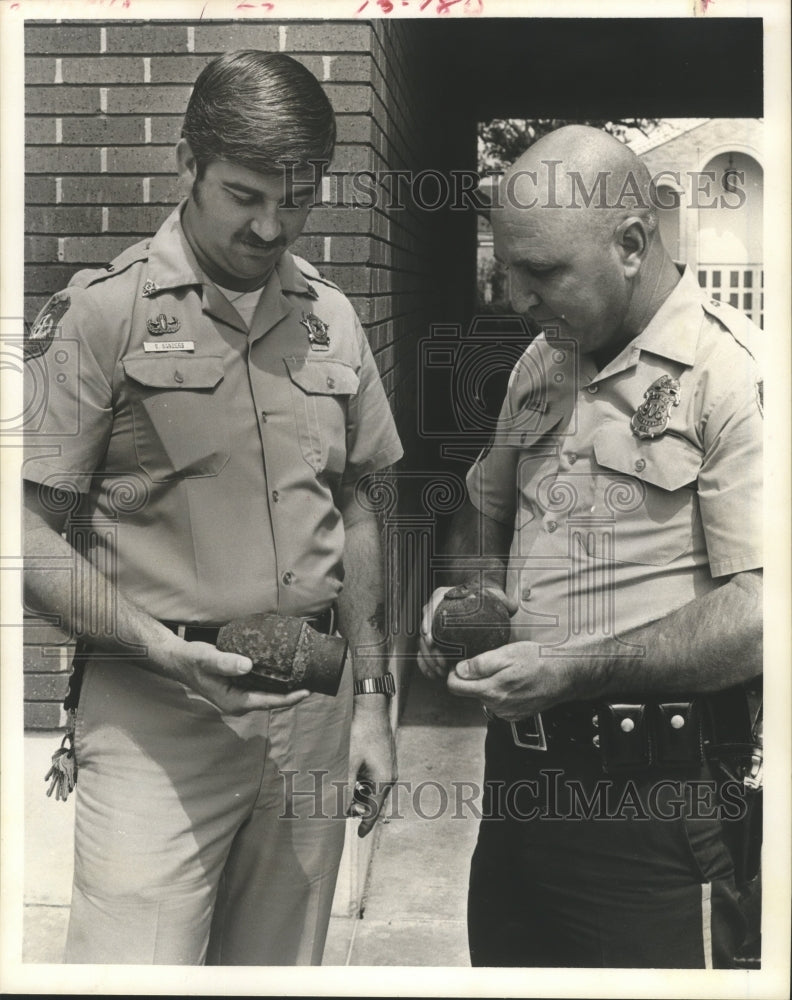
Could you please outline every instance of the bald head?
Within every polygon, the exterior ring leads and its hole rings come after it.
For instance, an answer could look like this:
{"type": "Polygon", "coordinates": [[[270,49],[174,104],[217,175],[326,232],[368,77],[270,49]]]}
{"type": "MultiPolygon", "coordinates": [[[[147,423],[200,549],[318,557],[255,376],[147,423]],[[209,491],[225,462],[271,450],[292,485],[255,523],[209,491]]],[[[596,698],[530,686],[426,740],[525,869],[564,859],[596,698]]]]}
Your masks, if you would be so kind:
{"type": "Polygon", "coordinates": [[[556,130],[537,141],[509,168],[503,180],[499,206],[507,215],[536,208],[555,214],[553,224],[568,229],[595,229],[605,235],[613,232],[620,223],[629,217],[641,218],[650,236],[656,230],[656,217],[653,209],[651,176],[645,165],[627,146],[600,130],[585,126],[572,125],[556,130]]]}

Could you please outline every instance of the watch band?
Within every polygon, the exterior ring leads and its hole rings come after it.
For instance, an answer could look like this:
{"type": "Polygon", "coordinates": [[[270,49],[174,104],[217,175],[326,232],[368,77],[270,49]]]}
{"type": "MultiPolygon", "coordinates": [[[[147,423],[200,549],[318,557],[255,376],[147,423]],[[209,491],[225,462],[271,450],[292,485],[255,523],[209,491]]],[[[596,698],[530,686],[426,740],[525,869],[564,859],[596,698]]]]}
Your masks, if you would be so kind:
{"type": "Polygon", "coordinates": [[[374,677],[368,677],[360,679],[354,681],[353,691],[354,695],[367,694],[385,694],[390,697],[395,694],[395,680],[392,673],[387,672],[382,675],[374,677]]]}

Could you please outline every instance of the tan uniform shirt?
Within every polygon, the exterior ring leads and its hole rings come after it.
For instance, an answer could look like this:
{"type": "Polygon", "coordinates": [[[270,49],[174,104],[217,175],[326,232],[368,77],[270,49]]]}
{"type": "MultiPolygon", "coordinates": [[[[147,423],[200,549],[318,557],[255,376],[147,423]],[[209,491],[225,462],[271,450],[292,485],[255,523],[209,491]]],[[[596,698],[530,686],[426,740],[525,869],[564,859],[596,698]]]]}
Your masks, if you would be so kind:
{"type": "Polygon", "coordinates": [[[642,333],[599,373],[590,357],[577,358],[575,343],[542,335],[529,347],[512,376],[493,443],[467,474],[471,502],[487,516],[514,527],[506,586],[520,607],[513,620],[512,641],[530,640],[563,648],[605,638],[658,619],[720,585],[727,575],[761,566],[761,383],[756,357],[761,332],[732,307],[706,299],[688,271],[642,333]],[[645,394],[667,375],[678,383],[678,392],[650,400],[645,394]],[[647,429],[659,418],[654,438],[637,437],[630,421],[643,405],[637,427],[647,429]]]}
{"type": "Polygon", "coordinates": [[[198,623],[218,623],[259,610],[301,615],[325,608],[342,590],[344,529],[337,503],[338,488],[400,459],[402,451],[370,347],[354,310],[342,293],[304,262],[284,252],[260,299],[249,329],[222,293],[201,273],[182,231],[178,208],[153,238],[129,249],[104,270],[82,272],[45,309],[63,313],[60,334],[43,356],[28,363],[28,387],[35,397],[45,396],[39,430],[28,438],[24,478],[51,486],[61,484],[84,495],[76,519],[89,525],[87,555],[130,597],[156,618],[198,623]]]}

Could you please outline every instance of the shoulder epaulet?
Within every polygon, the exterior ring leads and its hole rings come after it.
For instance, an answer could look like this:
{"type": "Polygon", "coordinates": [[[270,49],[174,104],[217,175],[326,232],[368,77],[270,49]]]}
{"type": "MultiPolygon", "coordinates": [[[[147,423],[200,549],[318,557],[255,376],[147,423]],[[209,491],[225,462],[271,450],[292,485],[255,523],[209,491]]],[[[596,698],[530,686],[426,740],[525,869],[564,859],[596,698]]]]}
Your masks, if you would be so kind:
{"type": "Polygon", "coordinates": [[[746,314],[729,304],[713,298],[703,301],[704,310],[718,321],[724,329],[730,333],[733,338],[757,363],[761,356],[762,331],[746,314]]]}
{"type": "Polygon", "coordinates": [[[121,274],[134,264],[147,259],[149,254],[150,240],[147,239],[128,248],[102,268],[90,269],[84,269],[73,276],[69,283],[70,287],[87,288],[97,283],[121,274]]]}
{"type": "Polygon", "coordinates": [[[303,276],[313,281],[318,281],[340,292],[341,290],[338,285],[331,281],[319,272],[317,268],[300,257],[292,254],[294,261],[297,268],[303,276]]]}

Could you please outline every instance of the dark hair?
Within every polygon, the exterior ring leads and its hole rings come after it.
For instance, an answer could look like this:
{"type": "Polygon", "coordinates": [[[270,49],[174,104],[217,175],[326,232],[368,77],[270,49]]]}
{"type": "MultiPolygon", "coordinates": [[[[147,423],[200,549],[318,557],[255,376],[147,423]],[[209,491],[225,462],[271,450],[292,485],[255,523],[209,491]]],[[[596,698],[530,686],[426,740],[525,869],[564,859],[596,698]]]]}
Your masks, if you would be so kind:
{"type": "Polygon", "coordinates": [[[316,78],[300,63],[288,55],[257,50],[244,50],[221,55],[209,62],[197,78],[186,112],[181,134],[189,143],[196,160],[199,179],[212,160],[225,159],[262,173],[279,173],[284,161],[297,161],[296,169],[305,169],[317,162],[326,167],[332,156],[336,135],[335,117],[331,104],[316,78]]]}

